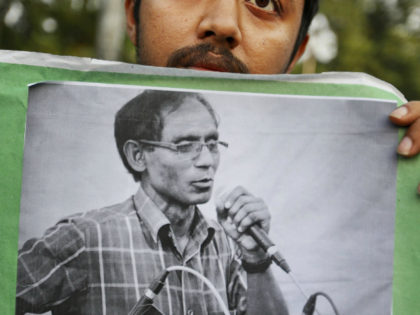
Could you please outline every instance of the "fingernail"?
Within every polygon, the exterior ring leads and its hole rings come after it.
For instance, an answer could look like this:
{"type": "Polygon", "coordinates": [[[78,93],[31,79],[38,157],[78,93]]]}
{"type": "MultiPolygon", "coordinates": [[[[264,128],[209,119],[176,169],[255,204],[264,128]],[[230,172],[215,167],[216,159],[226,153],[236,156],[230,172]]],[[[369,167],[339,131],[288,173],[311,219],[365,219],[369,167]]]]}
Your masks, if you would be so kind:
{"type": "Polygon", "coordinates": [[[225,208],[228,209],[231,207],[231,204],[228,200],[224,205],[225,208]]]}
{"type": "Polygon", "coordinates": [[[404,137],[398,146],[397,152],[402,155],[407,155],[409,154],[411,149],[413,145],[413,144],[412,140],[408,137],[404,137]]]}
{"type": "Polygon", "coordinates": [[[238,227],[238,232],[242,233],[243,232],[243,228],[242,227],[238,227]]]}
{"type": "Polygon", "coordinates": [[[399,119],[406,115],[408,112],[408,110],[406,106],[401,106],[403,107],[400,107],[393,111],[393,112],[389,115],[399,119]]]}

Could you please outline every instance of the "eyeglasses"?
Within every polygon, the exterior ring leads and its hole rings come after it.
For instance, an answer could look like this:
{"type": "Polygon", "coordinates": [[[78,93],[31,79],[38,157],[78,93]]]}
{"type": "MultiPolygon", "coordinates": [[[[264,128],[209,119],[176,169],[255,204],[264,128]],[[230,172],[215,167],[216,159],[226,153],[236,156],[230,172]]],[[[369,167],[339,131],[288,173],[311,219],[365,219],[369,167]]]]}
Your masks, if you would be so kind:
{"type": "Polygon", "coordinates": [[[222,141],[214,140],[210,140],[206,142],[193,141],[185,142],[180,144],[176,144],[168,142],[163,142],[144,140],[139,140],[139,143],[145,144],[168,149],[176,152],[178,156],[182,159],[194,159],[198,157],[202,151],[203,147],[206,146],[211,154],[214,155],[220,154],[221,148],[228,148],[228,143],[222,141]]]}

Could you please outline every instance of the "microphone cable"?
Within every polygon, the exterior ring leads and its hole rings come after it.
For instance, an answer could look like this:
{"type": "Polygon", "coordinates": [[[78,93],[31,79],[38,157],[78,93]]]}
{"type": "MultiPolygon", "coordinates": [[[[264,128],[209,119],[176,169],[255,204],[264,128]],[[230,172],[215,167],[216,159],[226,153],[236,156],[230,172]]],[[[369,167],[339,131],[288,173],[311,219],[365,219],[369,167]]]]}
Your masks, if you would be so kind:
{"type": "Polygon", "coordinates": [[[228,308],[217,290],[208,278],[207,278],[198,272],[191,268],[184,266],[171,266],[166,268],[167,271],[185,271],[190,273],[197,277],[205,283],[214,295],[216,299],[221,307],[223,311],[224,315],[230,315],[229,309],[228,308]]]}
{"type": "Polygon", "coordinates": [[[224,315],[230,315],[228,308],[217,290],[208,278],[207,278],[191,268],[184,266],[169,266],[156,278],[153,281],[145,291],[143,295],[140,299],[131,310],[128,315],[142,315],[152,307],[154,297],[160,292],[164,285],[169,272],[174,271],[184,271],[192,274],[197,277],[204,282],[213,294],[221,307],[223,311],[224,315]]]}
{"type": "MultiPolygon", "coordinates": [[[[141,315],[152,307],[154,297],[160,292],[164,285],[169,272],[174,271],[184,271],[192,274],[197,277],[205,283],[213,294],[221,307],[223,311],[224,315],[231,315],[227,307],[219,293],[209,279],[191,268],[184,266],[178,266],[174,265],[167,268],[157,277],[154,280],[145,291],[143,295],[130,312],[129,315],[141,315]]],[[[288,274],[307,301],[304,306],[301,314],[308,315],[312,315],[315,313],[320,314],[316,308],[316,301],[318,296],[322,296],[327,299],[334,311],[335,315],[339,315],[338,309],[331,298],[325,292],[317,292],[308,297],[290,270],[288,274]]]]}
{"type": "Polygon", "coordinates": [[[332,299],[329,295],[325,293],[320,291],[315,293],[310,296],[307,295],[295,277],[292,271],[289,269],[287,273],[306,300],[306,302],[302,311],[302,315],[313,315],[315,311],[318,315],[322,315],[321,314],[316,308],[316,302],[317,296],[321,296],[325,297],[330,304],[335,314],[336,315],[340,315],[338,310],[332,299]]]}
{"type": "Polygon", "coordinates": [[[303,311],[302,311],[304,315],[311,315],[314,313],[316,302],[317,296],[322,296],[327,299],[327,300],[330,304],[335,314],[335,315],[339,315],[338,309],[337,308],[332,299],[326,293],[322,292],[317,292],[313,294],[312,294],[304,306],[303,311]]]}
{"type": "Polygon", "coordinates": [[[323,295],[330,303],[336,315],[339,315],[338,311],[331,298],[327,294],[322,292],[318,292],[314,294],[309,297],[304,291],[300,285],[292,272],[290,267],[284,257],[280,253],[277,247],[271,240],[265,231],[261,227],[256,224],[254,224],[247,229],[246,233],[248,233],[256,242],[270,257],[272,261],[279,266],[282,270],[288,274],[301,293],[305,297],[306,301],[303,311],[305,315],[312,315],[316,311],[317,314],[320,315],[319,311],[315,308],[317,295],[323,295]]]}
{"type": "MultiPolygon", "coordinates": [[[[298,288],[300,292],[304,297],[307,302],[306,301],[305,306],[307,305],[310,299],[310,298],[305,292],[297,280],[294,275],[290,270],[288,273],[287,273],[294,283],[297,288],[298,288]]],[[[316,300],[315,303],[314,302],[312,313],[309,313],[312,315],[315,310],[318,315],[322,315],[321,314],[315,307],[316,300]]],[[[308,315],[309,314],[303,313],[304,315],[308,315]]]]}

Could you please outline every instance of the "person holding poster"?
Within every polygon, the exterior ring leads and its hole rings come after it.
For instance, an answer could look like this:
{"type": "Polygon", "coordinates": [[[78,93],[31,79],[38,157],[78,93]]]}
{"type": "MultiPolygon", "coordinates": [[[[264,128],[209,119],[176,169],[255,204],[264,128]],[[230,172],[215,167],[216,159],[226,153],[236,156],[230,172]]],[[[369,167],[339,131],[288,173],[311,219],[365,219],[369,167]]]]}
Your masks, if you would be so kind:
{"type": "MultiPolygon", "coordinates": [[[[309,38],[307,32],[310,24],[318,9],[319,0],[246,0],[242,1],[230,0],[173,1],[163,0],[125,0],[127,32],[137,51],[137,62],[144,65],[163,66],[201,70],[261,74],[289,73],[305,50],[309,38]]],[[[400,126],[410,126],[397,149],[400,155],[408,157],[416,155],[420,152],[420,101],[412,101],[393,111],[389,117],[392,122],[400,126]]],[[[418,190],[420,194],[420,184],[418,190]]]]}
{"type": "MultiPolygon", "coordinates": [[[[221,151],[229,146],[218,138],[218,117],[207,100],[197,93],[147,90],[125,104],[115,115],[114,134],[119,154],[125,167],[139,185],[137,193],[123,203],[67,217],[45,232],[43,237],[27,241],[19,251],[16,314],[51,311],[56,314],[128,314],[140,299],[146,289],[166,268],[176,265],[187,266],[207,277],[215,287],[230,311],[236,314],[289,314],[284,299],[269,269],[271,259],[246,232],[249,226],[257,224],[268,233],[270,216],[265,202],[238,186],[218,197],[217,210],[219,223],[204,218],[197,206],[210,200],[221,151]]],[[[204,290],[203,285],[197,278],[187,273],[169,273],[164,290],[154,298],[154,311],[166,314],[223,314],[221,306],[209,290],[204,290]]]]}

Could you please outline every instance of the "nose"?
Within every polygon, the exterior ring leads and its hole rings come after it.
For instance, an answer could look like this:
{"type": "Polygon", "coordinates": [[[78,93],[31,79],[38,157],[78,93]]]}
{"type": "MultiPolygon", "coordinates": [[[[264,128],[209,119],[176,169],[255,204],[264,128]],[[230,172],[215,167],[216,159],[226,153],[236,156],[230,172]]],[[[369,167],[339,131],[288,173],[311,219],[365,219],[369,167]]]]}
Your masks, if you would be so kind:
{"type": "Polygon", "coordinates": [[[198,27],[198,35],[199,39],[210,42],[216,45],[222,45],[227,48],[232,49],[236,47],[240,42],[242,38],[239,22],[239,1],[235,0],[208,0],[206,4],[203,14],[198,27]]]}
{"type": "Polygon", "coordinates": [[[196,167],[202,167],[206,168],[214,166],[218,164],[219,155],[217,154],[213,154],[211,153],[206,145],[203,145],[201,152],[200,152],[196,158],[194,163],[196,167]]]}

